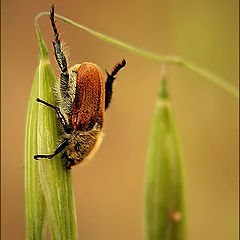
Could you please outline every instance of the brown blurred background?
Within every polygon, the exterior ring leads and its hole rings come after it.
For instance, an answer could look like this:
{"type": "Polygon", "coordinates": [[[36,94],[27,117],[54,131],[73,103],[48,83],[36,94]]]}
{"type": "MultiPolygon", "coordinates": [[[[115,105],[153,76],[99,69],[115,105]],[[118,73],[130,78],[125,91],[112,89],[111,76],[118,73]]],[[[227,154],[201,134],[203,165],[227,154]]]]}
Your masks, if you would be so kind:
{"type": "MultiPolygon", "coordinates": [[[[114,64],[124,56],[127,60],[127,67],[118,75],[111,107],[106,114],[104,141],[94,160],[85,168],[73,168],[73,175],[79,231],[79,239],[84,240],[110,239],[121,240],[141,240],[144,170],[150,126],[156,98],[156,92],[159,84],[160,64],[137,56],[99,40],[85,32],[69,25],[58,22],[61,37],[69,49],[71,65],[85,61],[95,62],[104,69],[111,70],[114,64]]],[[[238,235],[238,107],[236,98],[205,79],[190,71],[173,65],[167,65],[169,89],[185,159],[186,186],[188,221],[188,235],[190,240],[236,240],[238,235]]],[[[238,77],[239,4],[237,0],[169,1],[124,0],[120,1],[54,1],[56,12],[89,27],[141,48],[160,54],[176,54],[211,70],[224,78],[233,85],[237,87],[238,77]]],[[[37,13],[49,10],[50,1],[10,0],[3,0],[1,12],[2,22],[2,176],[2,240],[25,239],[23,158],[25,114],[32,81],[38,62],[38,48],[34,25],[34,18],[37,13]]],[[[53,58],[51,42],[53,37],[48,18],[43,16],[40,21],[41,30],[50,52],[50,57],[57,74],[59,74],[53,58]]]]}

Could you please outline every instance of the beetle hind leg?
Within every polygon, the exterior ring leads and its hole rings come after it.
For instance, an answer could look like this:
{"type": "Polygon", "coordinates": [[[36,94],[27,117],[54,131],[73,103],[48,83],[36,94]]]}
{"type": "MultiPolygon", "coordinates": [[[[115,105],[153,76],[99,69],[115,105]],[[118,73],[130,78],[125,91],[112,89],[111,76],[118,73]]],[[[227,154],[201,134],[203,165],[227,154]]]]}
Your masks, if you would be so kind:
{"type": "Polygon", "coordinates": [[[61,71],[60,77],[61,93],[62,97],[65,98],[67,93],[69,81],[69,76],[67,62],[66,58],[62,50],[58,31],[55,23],[54,12],[54,5],[51,6],[50,15],[50,19],[54,34],[55,38],[55,41],[53,42],[54,52],[55,57],[59,67],[61,71]]]}

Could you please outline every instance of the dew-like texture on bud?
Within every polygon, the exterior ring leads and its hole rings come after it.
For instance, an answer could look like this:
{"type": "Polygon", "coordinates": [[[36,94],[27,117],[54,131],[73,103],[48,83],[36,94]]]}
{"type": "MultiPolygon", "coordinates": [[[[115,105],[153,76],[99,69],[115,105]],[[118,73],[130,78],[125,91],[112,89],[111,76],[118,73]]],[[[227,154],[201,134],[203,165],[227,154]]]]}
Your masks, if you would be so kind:
{"type": "Polygon", "coordinates": [[[26,124],[25,147],[25,179],[26,239],[45,239],[45,225],[49,227],[51,239],[63,240],[72,240],[77,239],[77,225],[71,172],[66,170],[59,155],[50,160],[42,159],[37,161],[33,158],[35,154],[50,154],[54,152],[59,140],[59,133],[55,110],[35,101],[37,97],[49,103],[55,105],[55,99],[53,89],[56,79],[51,65],[48,58],[48,52],[46,48],[40,32],[37,26],[37,32],[40,50],[39,59],[39,64],[34,79],[28,106],[26,124]]]}
{"type": "Polygon", "coordinates": [[[179,141],[177,137],[172,110],[170,105],[166,82],[166,76],[163,76],[161,82],[156,104],[155,112],[153,118],[152,126],[148,150],[145,183],[144,221],[144,227],[143,232],[144,236],[144,240],[185,240],[185,223],[184,200],[183,185],[182,160],[179,148],[179,141]]]}

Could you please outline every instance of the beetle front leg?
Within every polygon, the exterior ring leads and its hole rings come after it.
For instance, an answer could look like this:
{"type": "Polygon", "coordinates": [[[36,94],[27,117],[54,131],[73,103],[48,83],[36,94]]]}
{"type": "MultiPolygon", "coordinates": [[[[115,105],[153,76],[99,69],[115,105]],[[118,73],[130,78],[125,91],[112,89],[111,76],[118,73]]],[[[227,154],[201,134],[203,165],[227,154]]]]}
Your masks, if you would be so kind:
{"type": "Polygon", "coordinates": [[[64,141],[59,144],[59,145],[55,150],[53,154],[45,155],[35,155],[34,158],[36,160],[47,158],[47,159],[51,159],[65,149],[69,144],[69,143],[67,139],[64,140],[64,141]]]}
{"type": "Polygon", "coordinates": [[[71,170],[71,167],[75,165],[74,160],[68,157],[67,152],[64,152],[61,157],[62,159],[66,158],[65,159],[64,167],[66,167],[66,169],[71,170]]]}

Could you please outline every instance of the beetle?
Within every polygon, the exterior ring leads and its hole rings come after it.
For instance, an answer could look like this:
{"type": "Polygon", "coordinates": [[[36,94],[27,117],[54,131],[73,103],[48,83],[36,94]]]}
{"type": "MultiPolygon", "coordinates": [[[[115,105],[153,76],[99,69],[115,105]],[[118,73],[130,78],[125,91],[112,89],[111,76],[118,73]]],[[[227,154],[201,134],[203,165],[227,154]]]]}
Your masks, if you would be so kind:
{"type": "Polygon", "coordinates": [[[106,70],[107,78],[105,83],[103,73],[99,66],[93,63],[87,62],[75,65],[68,69],[67,61],[62,50],[59,35],[55,24],[54,13],[54,5],[52,5],[50,11],[50,19],[55,38],[53,43],[54,53],[57,63],[61,71],[59,79],[56,84],[56,96],[58,100],[58,106],[55,106],[41,99],[37,98],[37,102],[41,103],[55,110],[63,129],[63,139],[59,145],[56,148],[53,154],[42,154],[33,156],[35,160],[44,159],[51,159],[58,154],[62,153],[61,159],[65,159],[65,165],[67,169],[71,169],[71,167],[81,163],[92,157],[100,145],[103,134],[104,115],[110,104],[112,96],[112,86],[117,74],[126,64],[126,60],[123,58],[120,62],[116,64],[111,74],[109,74],[106,70]]]}

